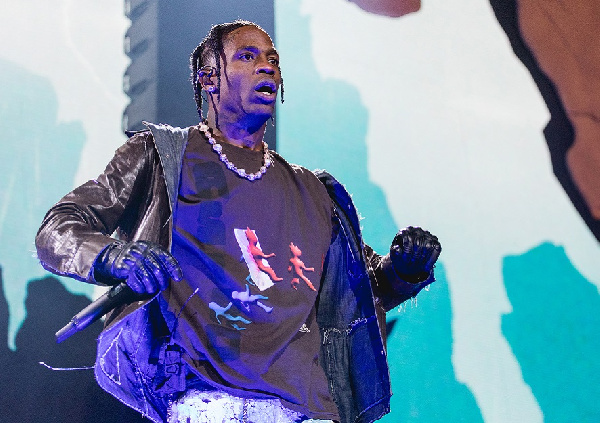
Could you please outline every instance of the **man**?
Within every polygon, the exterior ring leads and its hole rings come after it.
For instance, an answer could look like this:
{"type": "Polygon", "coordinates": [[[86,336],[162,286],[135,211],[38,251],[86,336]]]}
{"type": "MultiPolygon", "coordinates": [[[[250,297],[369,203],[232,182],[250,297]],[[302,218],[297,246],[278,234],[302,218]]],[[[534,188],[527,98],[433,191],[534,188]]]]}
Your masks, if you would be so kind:
{"type": "Polygon", "coordinates": [[[156,422],[286,422],[309,421],[372,422],[389,412],[390,385],[384,346],[384,312],[411,297],[433,281],[433,266],[442,248],[435,237],[419,228],[409,227],[396,235],[389,255],[379,256],[362,243],[357,214],[345,189],[326,172],[313,173],[287,162],[261,142],[282,82],[278,55],[269,36],[254,23],[238,21],[213,27],[191,56],[192,80],[201,120],[203,92],[207,95],[208,115],[199,125],[184,129],[148,124],[149,130],[135,135],[119,150],[102,175],[69,193],[47,213],[36,239],[39,260],[50,271],[93,283],[112,285],[124,281],[136,295],[110,314],[99,340],[95,373],[100,386],[156,422]],[[118,240],[109,236],[117,230],[118,240]]]}

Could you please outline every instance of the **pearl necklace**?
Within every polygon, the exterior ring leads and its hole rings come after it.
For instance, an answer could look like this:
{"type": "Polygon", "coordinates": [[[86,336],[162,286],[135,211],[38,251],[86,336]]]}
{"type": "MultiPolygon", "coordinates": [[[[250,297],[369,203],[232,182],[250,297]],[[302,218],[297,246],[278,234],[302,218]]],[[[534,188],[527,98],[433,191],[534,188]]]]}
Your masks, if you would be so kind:
{"type": "Polygon", "coordinates": [[[267,143],[263,141],[263,165],[258,172],[252,173],[248,173],[243,169],[238,169],[227,157],[222,151],[222,147],[213,137],[210,127],[204,122],[200,122],[199,128],[211,146],[214,152],[218,155],[220,160],[224,163],[226,167],[234,172],[241,177],[251,181],[259,179],[267,172],[267,168],[271,166],[272,162],[271,156],[268,147],[267,143]]]}

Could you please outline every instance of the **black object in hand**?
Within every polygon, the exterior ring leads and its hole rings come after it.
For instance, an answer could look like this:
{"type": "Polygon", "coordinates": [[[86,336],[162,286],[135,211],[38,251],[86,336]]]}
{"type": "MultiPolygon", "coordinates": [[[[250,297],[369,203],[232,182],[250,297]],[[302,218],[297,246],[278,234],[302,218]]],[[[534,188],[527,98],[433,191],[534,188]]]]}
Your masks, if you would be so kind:
{"type": "Polygon", "coordinates": [[[183,277],[182,272],[175,258],[167,251],[157,244],[145,241],[139,241],[124,243],[117,241],[110,245],[99,255],[94,264],[94,277],[97,281],[112,285],[123,281],[137,294],[152,294],[166,289],[171,279],[179,282],[183,277]]]}
{"type": "Polygon", "coordinates": [[[442,249],[437,237],[419,227],[414,227],[410,226],[398,232],[393,241],[390,250],[390,257],[395,271],[399,277],[408,282],[415,283],[425,281],[429,276],[442,249]]]}

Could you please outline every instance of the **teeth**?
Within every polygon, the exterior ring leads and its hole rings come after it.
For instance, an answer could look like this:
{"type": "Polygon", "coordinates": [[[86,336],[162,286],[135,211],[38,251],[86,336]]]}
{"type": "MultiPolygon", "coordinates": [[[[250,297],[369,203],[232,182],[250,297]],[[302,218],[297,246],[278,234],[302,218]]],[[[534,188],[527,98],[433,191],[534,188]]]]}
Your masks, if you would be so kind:
{"type": "Polygon", "coordinates": [[[273,88],[267,85],[263,85],[256,89],[256,91],[261,92],[261,93],[270,95],[274,93],[275,91],[273,88]]]}

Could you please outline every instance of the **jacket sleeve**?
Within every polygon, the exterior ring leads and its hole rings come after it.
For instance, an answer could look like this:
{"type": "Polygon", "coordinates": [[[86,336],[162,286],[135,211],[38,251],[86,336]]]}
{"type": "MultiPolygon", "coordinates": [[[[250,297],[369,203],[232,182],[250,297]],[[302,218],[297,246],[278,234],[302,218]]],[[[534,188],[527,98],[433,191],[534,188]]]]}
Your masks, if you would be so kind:
{"type": "Polygon", "coordinates": [[[44,268],[56,274],[71,277],[83,281],[94,283],[92,268],[93,263],[98,254],[115,239],[111,237],[115,230],[127,227],[127,222],[139,207],[140,195],[134,195],[140,191],[137,187],[147,179],[150,156],[156,153],[148,133],[141,133],[128,140],[123,146],[118,149],[104,171],[98,178],[88,181],[65,196],[47,212],[38,231],[35,241],[38,259],[44,268]]]}
{"type": "Polygon", "coordinates": [[[391,310],[403,302],[415,296],[426,286],[435,281],[432,269],[428,279],[418,283],[412,283],[402,280],[396,273],[393,267],[389,254],[384,256],[375,253],[371,247],[365,245],[364,250],[370,275],[371,284],[376,303],[382,307],[386,312],[391,310]]]}

